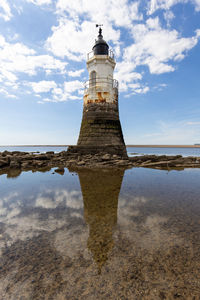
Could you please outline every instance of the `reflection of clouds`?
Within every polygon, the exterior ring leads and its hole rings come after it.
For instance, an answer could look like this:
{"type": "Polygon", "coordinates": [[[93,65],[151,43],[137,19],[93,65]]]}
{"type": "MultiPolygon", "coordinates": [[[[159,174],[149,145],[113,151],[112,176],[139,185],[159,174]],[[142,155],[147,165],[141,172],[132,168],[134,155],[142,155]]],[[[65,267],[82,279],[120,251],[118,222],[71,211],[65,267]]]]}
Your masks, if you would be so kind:
{"type": "Polygon", "coordinates": [[[35,206],[38,207],[42,207],[47,209],[56,208],[59,204],[59,202],[49,197],[44,197],[40,196],[36,199],[36,203],[35,206]]]}
{"type": "Polygon", "coordinates": [[[16,207],[12,208],[12,210],[8,212],[7,217],[8,220],[13,218],[20,214],[20,211],[22,211],[18,208],[14,208],[16,207]]]}
{"type": "Polygon", "coordinates": [[[83,208],[82,194],[81,191],[73,191],[69,193],[68,192],[68,196],[66,201],[66,205],[71,208],[75,209],[79,209],[83,208]]]}
{"type": "Polygon", "coordinates": [[[127,203],[130,206],[139,206],[137,205],[145,203],[149,200],[146,197],[142,196],[134,196],[134,197],[130,195],[125,196],[127,195],[125,195],[122,199],[121,197],[120,200],[118,204],[118,208],[120,208],[127,207],[127,203]]]}
{"type": "MultiPolygon", "coordinates": [[[[170,240],[172,240],[172,237],[167,230],[164,230],[162,225],[166,223],[167,223],[168,218],[159,216],[157,215],[151,215],[146,218],[146,221],[144,225],[144,229],[148,232],[145,240],[144,238],[143,241],[145,248],[150,248],[155,247],[153,248],[158,248],[169,243],[170,240]]],[[[176,241],[179,243],[180,241],[180,239],[176,241]]],[[[174,237],[173,235],[173,239],[174,241],[174,237]]]]}
{"type": "Polygon", "coordinates": [[[4,206],[4,201],[2,200],[0,200],[0,217],[6,215],[7,211],[7,210],[4,206]]]}
{"type": "Polygon", "coordinates": [[[0,199],[0,222],[4,222],[5,220],[16,216],[16,215],[20,213],[20,209],[18,208],[17,207],[18,204],[17,203],[13,203],[13,200],[16,200],[16,202],[18,202],[17,199],[18,199],[19,195],[17,192],[11,192],[13,193],[9,193],[8,195],[1,198],[0,199]]]}
{"type": "MultiPolygon", "coordinates": [[[[69,191],[65,189],[58,189],[54,190],[49,188],[27,196],[26,201],[23,200],[25,195],[16,192],[10,193],[0,199],[0,221],[3,225],[3,233],[0,242],[0,248],[11,245],[18,240],[25,241],[26,239],[30,239],[37,236],[44,231],[50,233],[56,230],[58,230],[71,224],[76,227],[77,225],[73,219],[83,220],[83,216],[81,210],[83,206],[81,192],[75,190],[69,191]],[[61,211],[59,207],[63,207],[61,211]],[[45,208],[46,214],[44,211],[45,208]]],[[[77,241],[80,240],[79,234],[77,241]]]]}
{"type": "Polygon", "coordinates": [[[87,248],[87,240],[89,233],[89,229],[88,228],[84,226],[84,227],[79,225],[73,228],[70,228],[70,230],[62,230],[58,231],[55,235],[54,246],[59,253],[64,257],[70,257],[72,258],[77,256],[81,253],[86,259],[89,256],[87,248]]]}
{"type": "Polygon", "coordinates": [[[35,236],[38,236],[41,232],[45,231],[47,232],[51,232],[62,227],[62,226],[66,224],[66,220],[64,218],[59,220],[56,219],[52,217],[50,217],[46,220],[40,220],[39,215],[40,214],[34,213],[32,215],[26,216],[16,217],[12,219],[9,220],[6,225],[7,225],[5,232],[9,237],[8,245],[9,244],[11,244],[17,240],[26,240],[27,238],[31,238],[35,236]]]}
{"type": "Polygon", "coordinates": [[[182,239],[175,234],[171,234],[167,227],[162,225],[167,224],[168,218],[159,215],[148,210],[146,204],[154,200],[143,196],[130,197],[128,194],[127,198],[125,197],[119,200],[118,221],[120,232],[123,232],[123,236],[126,236],[130,243],[134,243],[143,248],[148,249],[148,251],[153,251],[164,247],[168,249],[172,243],[178,245],[183,243],[182,239]]]}
{"type": "Polygon", "coordinates": [[[140,215],[139,207],[143,205],[148,202],[149,199],[143,196],[136,196],[134,197],[130,195],[128,195],[119,199],[118,206],[118,218],[119,218],[118,222],[119,224],[119,220],[124,225],[129,225],[132,217],[135,217],[140,215]]]}
{"type": "Polygon", "coordinates": [[[68,191],[64,189],[62,190],[47,190],[44,192],[40,193],[37,197],[35,201],[35,206],[38,207],[42,207],[48,209],[54,209],[60,205],[68,207],[74,209],[81,209],[83,206],[82,199],[82,195],[80,191],[74,191],[76,190],[70,191],[68,191]]]}

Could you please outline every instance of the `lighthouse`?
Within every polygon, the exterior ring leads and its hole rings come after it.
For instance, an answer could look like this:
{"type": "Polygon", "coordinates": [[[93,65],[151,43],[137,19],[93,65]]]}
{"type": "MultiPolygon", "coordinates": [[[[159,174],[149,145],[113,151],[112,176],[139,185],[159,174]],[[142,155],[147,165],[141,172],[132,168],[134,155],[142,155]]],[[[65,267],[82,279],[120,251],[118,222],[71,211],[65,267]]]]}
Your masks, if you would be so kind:
{"type": "Polygon", "coordinates": [[[87,68],[89,75],[89,79],[86,83],[85,81],[83,103],[83,113],[81,126],[77,146],[70,146],[68,150],[70,152],[77,152],[80,154],[90,154],[103,153],[116,154],[122,156],[127,156],[127,154],[119,117],[118,96],[118,81],[113,78],[113,74],[116,64],[113,51],[109,49],[109,46],[103,38],[101,25],[96,25],[99,29],[98,36],[93,47],[91,52],[87,54],[87,68]]]}

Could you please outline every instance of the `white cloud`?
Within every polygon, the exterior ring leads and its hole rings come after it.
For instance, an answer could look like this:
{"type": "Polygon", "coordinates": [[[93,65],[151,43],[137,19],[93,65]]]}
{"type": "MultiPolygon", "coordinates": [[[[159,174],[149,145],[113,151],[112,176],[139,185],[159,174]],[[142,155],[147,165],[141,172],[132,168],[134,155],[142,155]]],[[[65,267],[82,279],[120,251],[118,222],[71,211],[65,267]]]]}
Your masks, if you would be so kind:
{"type": "MultiPolygon", "coordinates": [[[[123,50],[123,61],[117,63],[115,74],[115,78],[119,81],[120,91],[128,91],[128,83],[134,83],[142,79],[142,75],[136,71],[137,66],[147,65],[151,74],[160,74],[174,71],[176,66],[172,63],[183,59],[188,51],[197,44],[199,35],[197,31],[196,36],[185,38],[180,36],[176,30],[170,30],[161,27],[158,18],[150,18],[143,24],[140,23],[135,25],[134,21],[142,21],[142,16],[139,11],[139,2],[132,2],[125,0],[110,1],[102,0],[95,2],[91,0],[78,0],[75,2],[71,0],[66,1],[62,0],[58,0],[56,5],[59,23],[58,26],[52,27],[52,35],[47,39],[46,46],[54,55],[76,61],[81,61],[86,59],[86,55],[92,48],[97,31],[95,27],[96,19],[100,23],[104,24],[105,32],[103,29],[103,34],[105,39],[108,43],[112,42],[117,53],[117,57],[120,59],[119,55],[123,50]],[[120,30],[112,26],[117,26],[126,28],[128,34],[132,34],[133,42],[126,48],[120,40],[120,30]],[[84,15],[84,22],[80,21],[84,15]]],[[[169,11],[165,13],[165,18],[169,26],[174,16],[172,12],[169,11]]],[[[150,87],[144,86],[140,86],[137,93],[147,92],[150,87]]],[[[151,1],[151,11],[157,7],[160,1],[151,1]]],[[[68,75],[72,76],[79,75],[78,71],[69,71],[68,75]]]]}
{"type": "Polygon", "coordinates": [[[4,88],[0,88],[0,94],[4,95],[6,98],[17,98],[16,95],[11,94],[4,88]]]}
{"type": "Polygon", "coordinates": [[[51,37],[49,37],[46,44],[48,50],[52,51],[55,55],[63,58],[66,57],[71,60],[78,61],[84,60],[87,53],[91,51],[94,44],[94,37],[98,34],[95,25],[97,21],[104,24],[105,31],[103,32],[106,42],[112,41],[116,48],[117,56],[120,52],[119,42],[120,38],[120,31],[113,28],[113,25],[125,27],[129,27],[134,20],[141,20],[142,17],[138,10],[139,2],[128,3],[128,0],[113,0],[109,1],[105,0],[98,0],[94,2],[93,0],[77,0],[79,1],[70,0],[66,1],[62,0],[57,1],[57,12],[59,16],[59,25],[52,28],[53,33],[51,37]],[[79,17],[81,17],[84,16],[84,21],[80,23],[79,17]],[[66,18],[66,13],[70,16],[66,18]]]}
{"type": "MultiPolygon", "coordinates": [[[[43,101],[54,101],[52,102],[80,99],[83,90],[80,81],[72,81],[50,86],[47,84],[53,81],[45,79],[56,73],[62,75],[66,74],[72,77],[80,77],[85,69],[75,69],[73,65],[67,73],[65,69],[67,64],[66,60],[70,60],[79,62],[86,59],[86,55],[92,48],[97,32],[95,25],[97,21],[104,24],[103,31],[104,38],[109,44],[113,46],[118,60],[114,76],[119,82],[120,91],[135,93],[145,93],[149,91],[149,87],[142,81],[144,72],[138,71],[138,66],[147,66],[151,74],[160,74],[174,71],[176,68],[175,62],[182,60],[190,49],[196,45],[200,36],[200,29],[196,29],[196,35],[187,38],[181,37],[177,31],[169,29],[170,21],[174,18],[174,14],[170,11],[170,7],[180,2],[185,3],[190,1],[194,4],[196,9],[200,8],[200,0],[153,0],[149,1],[148,14],[152,14],[158,9],[164,9],[164,17],[168,25],[167,29],[162,27],[159,22],[159,18],[149,18],[144,24],[142,14],[140,10],[140,1],[116,0],[106,1],[108,0],[59,0],[55,1],[49,0],[26,0],[27,2],[32,3],[38,6],[55,4],[57,17],[57,25],[52,27],[52,33],[47,39],[43,46],[46,51],[41,54],[21,43],[17,43],[15,39],[0,37],[0,81],[3,84],[2,89],[10,83],[10,88],[17,90],[25,82],[21,82],[18,86],[18,80],[21,74],[32,76],[36,76],[41,72],[46,73],[40,82],[34,82],[33,78],[29,84],[35,93],[49,92],[48,98],[43,101]],[[51,51],[52,55],[47,52],[51,51]]],[[[2,0],[0,6],[7,18],[11,18],[11,11],[7,0],[2,0]]],[[[15,38],[20,39],[16,34],[15,38]]],[[[63,83],[64,78],[60,79],[63,83]]],[[[12,7],[14,10],[14,3],[12,7]]]]}
{"type": "MultiPolygon", "coordinates": [[[[97,34],[97,32],[93,22],[89,21],[83,21],[80,25],[77,20],[70,20],[67,18],[60,18],[59,25],[52,28],[53,34],[47,40],[46,45],[47,49],[57,56],[62,58],[66,57],[70,60],[79,61],[86,59],[86,54],[91,51],[94,44],[94,38],[97,34]]],[[[116,43],[119,41],[120,33],[119,31],[112,29],[112,27],[106,27],[106,41],[112,40],[116,43]]]]}
{"type": "Polygon", "coordinates": [[[9,42],[0,34],[0,71],[1,93],[10,98],[14,98],[16,93],[20,91],[20,93],[27,93],[25,87],[30,86],[32,87],[34,91],[38,93],[47,92],[57,87],[56,83],[52,81],[41,80],[40,82],[28,82],[28,78],[26,81],[18,80],[21,75],[37,76],[41,72],[51,73],[63,75],[67,72],[65,70],[67,63],[55,58],[48,54],[38,55],[34,49],[32,49],[21,43],[9,42]]]}
{"type": "Polygon", "coordinates": [[[80,70],[73,71],[69,71],[68,74],[69,76],[74,77],[80,77],[81,75],[85,70],[84,69],[80,69],[80,70]]]}
{"type": "Polygon", "coordinates": [[[132,71],[134,70],[136,66],[134,62],[128,61],[121,61],[123,62],[119,62],[116,66],[115,77],[119,82],[119,87],[120,91],[127,91],[128,89],[128,83],[135,82],[142,79],[142,75],[140,73],[132,71]]]}
{"type": "Polygon", "coordinates": [[[66,93],[70,93],[69,94],[79,90],[82,90],[83,88],[83,83],[80,81],[77,80],[73,81],[69,81],[64,83],[64,89],[66,93]]]}
{"type": "Polygon", "coordinates": [[[196,11],[200,11],[200,0],[193,0],[192,2],[194,3],[196,11]]]}
{"type": "Polygon", "coordinates": [[[12,16],[10,7],[7,0],[1,0],[0,3],[0,17],[2,17],[5,21],[9,21],[10,20],[12,16]]]}
{"type": "Polygon", "coordinates": [[[33,89],[35,93],[43,93],[48,92],[52,89],[56,88],[57,86],[56,82],[54,81],[48,81],[42,80],[44,81],[36,82],[31,82],[29,83],[30,85],[33,89]]]}
{"type": "Polygon", "coordinates": [[[54,58],[53,56],[47,55],[36,55],[35,50],[29,48],[21,43],[8,43],[3,36],[0,35],[0,75],[7,80],[13,82],[17,80],[17,72],[25,73],[29,75],[35,75],[38,69],[59,71],[60,73],[64,73],[67,63],[54,58]]]}
{"type": "Polygon", "coordinates": [[[40,5],[39,6],[43,5],[47,4],[45,5],[53,3],[52,2],[52,0],[27,0],[25,1],[30,2],[36,5],[40,5]]]}
{"type": "Polygon", "coordinates": [[[169,27],[171,22],[175,17],[175,16],[172,11],[168,10],[164,12],[164,17],[167,23],[168,28],[169,27]]]}
{"type": "Polygon", "coordinates": [[[149,3],[148,10],[148,14],[152,14],[158,9],[168,9],[172,6],[180,2],[182,2],[185,0],[151,0],[149,3]]]}
{"type": "Polygon", "coordinates": [[[90,20],[95,23],[98,22],[102,24],[113,23],[117,26],[124,26],[129,27],[133,20],[141,20],[142,16],[139,12],[138,8],[139,4],[139,1],[134,2],[130,2],[127,0],[109,0],[111,1],[103,0],[95,0],[97,1],[89,0],[67,0],[69,1],[63,0],[58,0],[57,5],[57,9],[58,13],[62,14],[67,12],[70,16],[70,17],[74,19],[78,16],[82,16],[83,14],[90,20]]]}
{"type": "Polygon", "coordinates": [[[148,14],[153,14],[156,10],[161,9],[168,10],[173,6],[179,3],[191,3],[195,6],[195,10],[198,11],[200,11],[200,0],[151,0],[148,7],[148,14]]]}
{"type": "Polygon", "coordinates": [[[76,80],[72,81],[65,82],[56,86],[55,81],[54,84],[50,80],[48,85],[47,83],[47,86],[45,81],[41,86],[39,82],[39,85],[37,86],[38,85],[34,86],[39,89],[41,88],[41,90],[39,91],[35,90],[35,92],[41,92],[41,91],[44,87],[44,91],[47,92],[47,88],[50,93],[50,95],[48,97],[43,99],[44,102],[62,102],[70,100],[82,100],[82,98],[83,97],[79,96],[81,91],[82,93],[83,89],[83,84],[81,81],[76,80]],[[46,86],[46,91],[45,89],[46,86]]]}
{"type": "Polygon", "coordinates": [[[141,24],[135,25],[132,29],[132,33],[135,43],[125,49],[124,58],[127,63],[131,63],[136,66],[141,65],[147,65],[149,69],[152,74],[161,74],[167,72],[175,71],[175,67],[167,63],[170,61],[175,61],[183,59],[188,50],[192,48],[197,44],[199,36],[198,33],[194,36],[189,38],[182,38],[176,30],[171,30],[163,29],[160,25],[158,17],[153,19],[151,18],[147,20],[146,24],[141,24]]]}
{"type": "Polygon", "coordinates": [[[148,92],[150,90],[148,86],[144,86],[144,85],[138,82],[136,83],[134,83],[128,84],[128,86],[132,91],[131,95],[132,94],[144,94],[148,92]]]}
{"type": "Polygon", "coordinates": [[[159,84],[153,87],[154,91],[155,90],[161,91],[168,86],[166,85],[168,84],[162,83],[160,84],[159,84]]]}
{"type": "Polygon", "coordinates": [[[148,86],[143,87],[142,85],[141,87],[140,87],[133,89],[133,94],[145,94],[150,90],[148,86]]]}

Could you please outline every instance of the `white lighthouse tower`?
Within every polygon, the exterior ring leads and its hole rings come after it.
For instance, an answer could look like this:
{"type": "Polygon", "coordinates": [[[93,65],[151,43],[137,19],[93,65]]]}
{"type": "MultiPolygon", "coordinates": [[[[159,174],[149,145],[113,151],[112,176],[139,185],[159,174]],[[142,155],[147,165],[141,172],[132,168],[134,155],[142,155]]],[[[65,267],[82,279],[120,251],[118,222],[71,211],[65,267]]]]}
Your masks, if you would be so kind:
{"type": "Polygon", "coordinates": [[[117,101],[118,93],[118,81],[113,79],[113,75],[114,69],[116,64],[114,58],[114,53],[110,50],[108,45],[103,39],[101,25],[95,25],[99,27],[99,33],[98,38],[95,42],[95,44],[92,50],[87,56],[87,68],[89,75],[89,81],[85,83],[84,100],[84,104],[93,103],[98,103],[102,102],[113,103],[117,101]]]}
{"type": "Polygon", "coordinates": [[[113,74],[116,63],[114,59],[114,54],[109,48],[108,44],[103,39],[101,26],[97,25],[99,29],[98,39],[96,40],[91,52],[87,56],[87,68],[89,75],[89,79],[85,84],[83,110],[83,114],[79,137],[77,146],[71,146],[68,148],[68,152],[83,154],[108,153],[113,154],[117,154],[124,157],[128,155],[127,154],[119,118],[118,99],[118,84],[117,80],[113,79],[113,74]]]}

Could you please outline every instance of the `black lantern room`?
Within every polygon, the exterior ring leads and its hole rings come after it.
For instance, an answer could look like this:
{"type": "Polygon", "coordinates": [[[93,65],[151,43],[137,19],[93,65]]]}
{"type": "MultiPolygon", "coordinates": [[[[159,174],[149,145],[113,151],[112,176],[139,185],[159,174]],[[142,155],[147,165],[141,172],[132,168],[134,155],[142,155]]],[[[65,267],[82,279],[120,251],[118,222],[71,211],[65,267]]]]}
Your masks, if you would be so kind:
{"type": "Polygon", "coordinates": [[[103,40],[102,32],[102,28],[98,25],[95,25],[100,27],[99,29],[99,33],[98,38],[95,42],[95,44],[93,48],[94,55],[108,55],[108,51],[109,47],[105,40],[103,40]]]}

